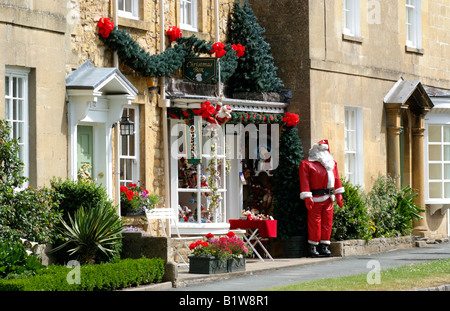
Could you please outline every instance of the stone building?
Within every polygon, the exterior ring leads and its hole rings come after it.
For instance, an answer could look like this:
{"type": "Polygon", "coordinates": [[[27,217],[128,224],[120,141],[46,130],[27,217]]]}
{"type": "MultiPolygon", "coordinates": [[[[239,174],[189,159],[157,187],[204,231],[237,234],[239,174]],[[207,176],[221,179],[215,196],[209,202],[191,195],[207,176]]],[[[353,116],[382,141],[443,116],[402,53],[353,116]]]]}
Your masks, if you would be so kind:
{"type": "Polygon", "coordinates": [[[426,210],[423,221],[416,224],[416,234],[434,237],[449,236],[448,210],[450,197],[449,150],[447,134],[449,121],[448,98],[450,85],[449,77],[450,41],[447,30],[450,22],[450,8],[447,1],[431,0],[383,1],[378,0],[302,1],[291,1],[249,0],[261,25],[266,28],[266,37],[272,48],[276,64],[280,69],[279,75],[294,94],[288,110],[300,113],[300,135],[306,150],[314,143],[322,139],[328,138],[342,175],[369,190],[378,176],[388,174],[400,178],[403,185],[410,185],[419,193],[415,201],[426,210]]]}
{"type": "MultiPolygon", "coordinates": [[[[4,48],[0,54],[0,84],[5,84],[0,92],[0,118],[10,120],[15,126],[15,137],[21,137],[22,157],[31,186],[47,186],[53,176],[74,179],[82,163],[91,163],[93,177],[107,188],[109,195],[118,203],[120,185],[141,182],[151,192],[162,196],[161,206],[170,207],[176,212],[186,207],[198,211],[195,221],[181,221],[179,227],[185,233],[225,232],[229,227],[228,218],[238,218],[245,205],[242,197],[249,191],[239,177],[246,170],[240,159],[230,159],[231,171],[222,165],[222,201],[217,213],[203,219],[205,188],[186,188],[180,174],[182,156],[171,156],[169,147],[180,137],[170,132],[181,121],[168,116],[168,108],[197,109],[206,101],[230,105],[234,111],[274,114],[282,114],[289,105],[283,98],[251,100],[220,96],[221,85],[194,85],[181,82],[177,74],[159,79],[158,84],[127,66],[99,37],[97,24],[100,18],[109,17],[120,30],[124,30],[146,51],[153,55],[162,53],[170,46],[166,32],[171,25],[180,28],[185,38],[192,35],[210,42],[227,41],[227,21],[235,0],[99,0],[0,0],[0,42],[4,48]],[[122,117],[134,121],[135,131],[133,136],[121,136],[119,127],[122,117]]],[[[249,0],[259,23],[266,28],[265,37],[271,46],[280,77],[293,94],[288,110],[301,116],[300,133],[305,151],[314,143],[325,138],[329,140],[341,173],[354,182],[369,188],[377,176],[389,173],[418,190],[418,204],[428,207],[424,219],[416,228],[419,233],[432,236],[449,235],[448,209],[450,196],[450,169],[447,117],[448,113],[450,40],[446,33],[450,18],[450,9],[445,1],[417,0],[394,1],[368,0],[344,0],[293,1],[249,0]]]]}

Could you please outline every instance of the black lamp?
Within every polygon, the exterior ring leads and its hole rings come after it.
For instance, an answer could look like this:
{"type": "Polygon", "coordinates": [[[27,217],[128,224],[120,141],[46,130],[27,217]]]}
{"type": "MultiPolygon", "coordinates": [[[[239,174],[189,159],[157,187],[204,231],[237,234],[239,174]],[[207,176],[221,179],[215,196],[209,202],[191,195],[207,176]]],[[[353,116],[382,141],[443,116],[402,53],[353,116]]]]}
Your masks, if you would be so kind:
{"type": "Polygon", "coordinates": [[[134,122],[130,121],[128,116],[126,117],[122,117],[122,119],[120,122],[120,132],[122,136],[130,136],[134,135],[134,122]]]}

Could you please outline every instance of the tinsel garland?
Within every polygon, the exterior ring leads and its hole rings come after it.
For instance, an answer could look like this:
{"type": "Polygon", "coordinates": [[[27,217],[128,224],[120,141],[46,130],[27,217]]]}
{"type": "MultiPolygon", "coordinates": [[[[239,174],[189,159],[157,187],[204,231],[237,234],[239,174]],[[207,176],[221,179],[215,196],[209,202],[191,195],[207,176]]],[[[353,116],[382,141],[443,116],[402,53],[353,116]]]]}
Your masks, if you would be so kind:
{"type": "MultiPolygon", "coordinates": [[[[214,43],[199,39],[194,35],[188,38],[181,37],[175,40],[175,44],[171,45],[162,53],[153,55],[141,48],[137,42],[131,37],[127,31],[114,28],[106,38],[99,34],[99,39],[112,50],[117,52],[119,59],[137,72],[146,77],[156,77],[167,76],[180,69],[185,61],[186,57],[194,57],[203,54],[210,54],[214,43]]],[[[238,60],[237,51],[233,49],[231,44],[226,44],[225,49],[226,53],[219,59],[220,67],[221,81],[223,82],[232,76],[238,65],[237,58],[238,60]]],[[[211,83],[218,83],[218,77],[211,80],[211,83]]]]}

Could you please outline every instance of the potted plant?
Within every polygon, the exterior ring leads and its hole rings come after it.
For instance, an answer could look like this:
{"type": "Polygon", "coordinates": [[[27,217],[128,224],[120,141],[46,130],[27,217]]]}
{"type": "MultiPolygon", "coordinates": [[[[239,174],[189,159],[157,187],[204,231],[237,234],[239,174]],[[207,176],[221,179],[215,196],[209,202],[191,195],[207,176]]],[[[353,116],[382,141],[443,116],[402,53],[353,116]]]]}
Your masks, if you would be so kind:
{"type": "Polygon", "coordinates": [[[143,215],[146,210],[153,209],[155,205],[159,202],[159,196],[155,194],[150,194],[148,190],[143,187],[133,183],[129,183],[128,186],[120,186],[120,196],[121,214],[122,216],[131,215],[143,215]]]}
{"type": "Polygon", "coordinates": [[[204,240],[199,240],[193,243],[189,247],[192,253],[189,257],[189,273],[209,274],[233,272],[245,270],[246,257],[249,251],[244,242],[240,239],[232,232],[228,232],[226,236],[222,237],[216,238],[210,233],[206,235],[204,240]]]}

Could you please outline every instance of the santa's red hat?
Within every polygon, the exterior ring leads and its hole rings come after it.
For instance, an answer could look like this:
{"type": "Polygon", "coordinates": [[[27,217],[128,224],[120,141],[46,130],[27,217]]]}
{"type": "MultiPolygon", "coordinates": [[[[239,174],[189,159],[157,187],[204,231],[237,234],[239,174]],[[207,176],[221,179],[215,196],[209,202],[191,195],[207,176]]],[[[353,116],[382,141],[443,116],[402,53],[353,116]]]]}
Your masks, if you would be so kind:
{"type": "Polygon", "coordinates": [[[322,140],[321,140],[317,143],[320,145],[326,145],[329,152],[330,152],[330,148],[329,145],[328,140],[324,139],[322,140]]]}

